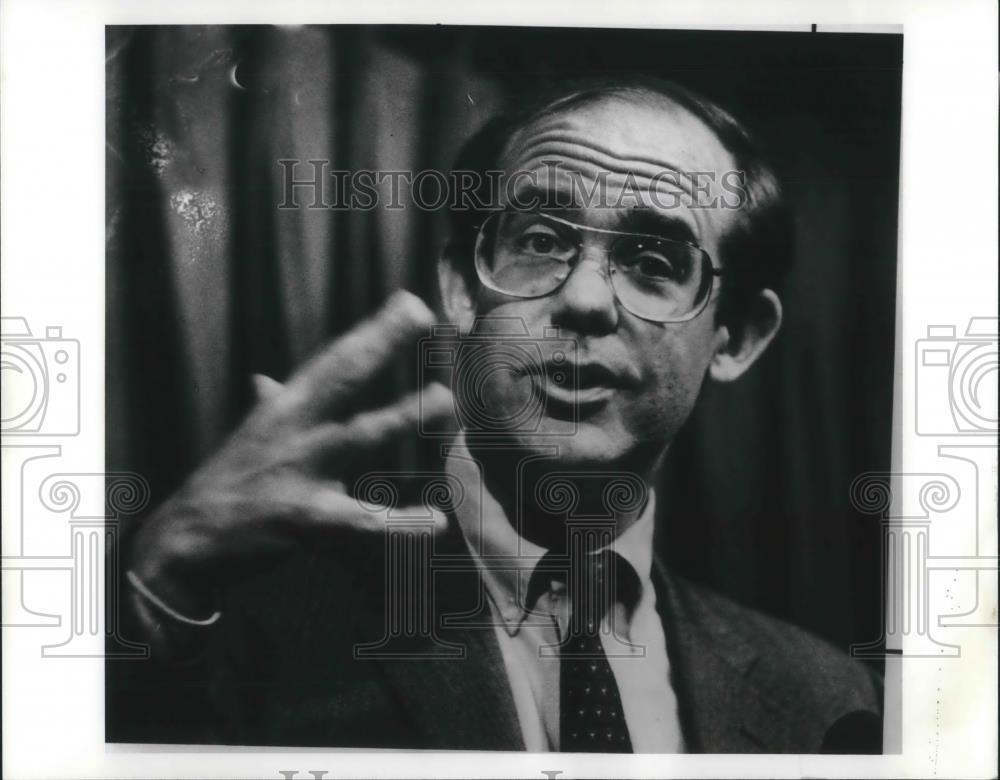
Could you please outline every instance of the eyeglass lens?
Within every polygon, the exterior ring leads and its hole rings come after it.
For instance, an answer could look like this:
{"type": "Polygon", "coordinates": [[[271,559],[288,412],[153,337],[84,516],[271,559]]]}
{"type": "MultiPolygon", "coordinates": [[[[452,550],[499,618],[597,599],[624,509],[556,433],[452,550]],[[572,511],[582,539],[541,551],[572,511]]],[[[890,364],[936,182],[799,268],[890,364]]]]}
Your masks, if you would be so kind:
{"type": "Polygon", "coordinates": [[[476,266],[484,282],[496,290],[518,297],[540,297],[555,291],[569,277],[588,239],[601,244],[609,257],[610,282],[622,305],[637,316],[658,321],[677,320],[697,312],[706,299],[711,288],[712,274],[711,262],[704,251],[688,243],[652,236],[588,228],[546,215],[532,212],[503,212],[491,215],[481,228],[476,247],[476,266]]]}

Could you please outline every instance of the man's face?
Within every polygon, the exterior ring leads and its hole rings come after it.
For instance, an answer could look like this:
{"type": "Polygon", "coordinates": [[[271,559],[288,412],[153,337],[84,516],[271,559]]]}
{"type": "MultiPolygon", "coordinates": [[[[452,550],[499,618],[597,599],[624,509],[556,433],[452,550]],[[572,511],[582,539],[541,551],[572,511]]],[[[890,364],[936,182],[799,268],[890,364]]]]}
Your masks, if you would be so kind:
{"type": "MultiPolygon", "coordinates": [[[[543,362],[553,357],[543,337],[547,328],[558,327],[562,336],[575,340],[578,383],[575,393],[552,388],[552,364],[537,372],[497,371],[480,390],[493,418],[513,416],[533,393],[544,403],[544,413],[531,430],[512,431],[518,445],[531,452],[556,444],[563,464],[601,468],[619,466],[662,453],[690,413],[713,355],[727,342],[727,330],[714,326],[717,284],[702,314],[680,324],[653,322],[630,313],[617,300],[608,279],[605,233],[584,233],[590,237],[564,284],[550,295],[529,299],[513,297],[480,287],[474,298],[475,316],[499,323],[518,317],[541,346],[543,362]],[[552,436],[566,430],[568,417],[578,420],[573,436],[552,436]]],[[[501,162],[508,175],[523,171],[533,175],[518,174],[518,203],[524,203],[536,188],[566,196],[576,191],[604,195],[557,211],[558,216],[587,227],[650,234],[691,241],[706,250],[718,268],[720,241],[733,222],[735,211],[719,207],[697,208],[693,203],[706,203],[721,194],[722,174],[735,168],[733,159],[709,128],[686,110],[665,101],[652,104],[611,96],[546,117],[522,129],[510,140],[501,162]],[[714,178],[707,194],[694,195],[691,173],[702,172],[701,185],[714,178]]]]}

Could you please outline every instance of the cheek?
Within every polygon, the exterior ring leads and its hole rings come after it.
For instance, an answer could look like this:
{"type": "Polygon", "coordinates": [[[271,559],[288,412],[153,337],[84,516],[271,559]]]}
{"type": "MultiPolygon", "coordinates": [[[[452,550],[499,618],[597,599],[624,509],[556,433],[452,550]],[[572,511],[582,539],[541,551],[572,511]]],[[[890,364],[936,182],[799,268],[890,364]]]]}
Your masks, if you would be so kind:
{"type": "MultiPolygon", "coordinates": [[[[476,317],[491,319],[501,319],[505,321],[512,319],[520,319],[531,334],[534,330],[533,325],[543,320],[547,321],[546,314],[547,299],[522,299],[509,297],[485,288],[481,288],[476,296],[474,308],[476,317]]],[[[487,331],[494,328],[487,322],[487,331]]],[[[510,327],[507,323],[503,328],[510,327]]]]}
{"type": "Polygon", "coordinates": [[[640,364],[643,378],[643,387],[637,407],[641,417],[641,424],[649,426],[670,437],[680,428],[694,407],[712,357],[712,331],[688,326],[670,326],[658,332],[654,338],[644,339],[640,364]]]}

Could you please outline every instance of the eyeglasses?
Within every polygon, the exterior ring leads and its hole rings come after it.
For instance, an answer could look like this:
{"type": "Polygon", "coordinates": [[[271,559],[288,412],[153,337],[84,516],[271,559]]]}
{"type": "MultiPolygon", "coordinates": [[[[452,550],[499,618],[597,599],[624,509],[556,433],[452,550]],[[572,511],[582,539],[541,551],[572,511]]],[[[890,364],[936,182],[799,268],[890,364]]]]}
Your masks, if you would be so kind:
{"type": "Polygon", "coordinates": [[[493,214],[480,226],[475,247],[475,264],[481,283],[495,291],[519,298],[537,298],[552,294],[566,282],[587,244],[600,244],[607,257],[607,278],[617,299],[626,310],[643,319],[663,323],[688,321],[698,316],[708,304],[715,277],[723,274],[722,270],[714,267],[707,252],[691,243],[653,236],[588,227],[539,212],[506,211],[493,214]]]}

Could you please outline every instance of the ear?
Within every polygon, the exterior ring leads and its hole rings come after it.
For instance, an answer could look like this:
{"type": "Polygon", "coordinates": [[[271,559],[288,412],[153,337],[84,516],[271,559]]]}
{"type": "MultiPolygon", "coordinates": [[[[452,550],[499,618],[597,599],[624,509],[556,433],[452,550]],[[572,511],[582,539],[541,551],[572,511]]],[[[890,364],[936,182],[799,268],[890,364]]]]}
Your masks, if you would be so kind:
{"type": "Polygon", "coordinates": [[[719,339],[719,346],[709,366],[709,373],[713,380],[724,382],[732,381],[743,375],[761,355],[777,333],[782,320],[782,308],[779,297],[770,289],[764,289],[747,305],[745,320],[740,329],[720,327],[719,332],[723,337],[719,339]]]}
{"type": "Polygon", "coordinates": [[[440,257],[438,263],[438,279],[443,311],[447,322],[458,325],[461,333],[467,333],[471,330],[475,317],[476,290],[471,287],[471,280],[457,267],[446,250],[440,257]]]}

